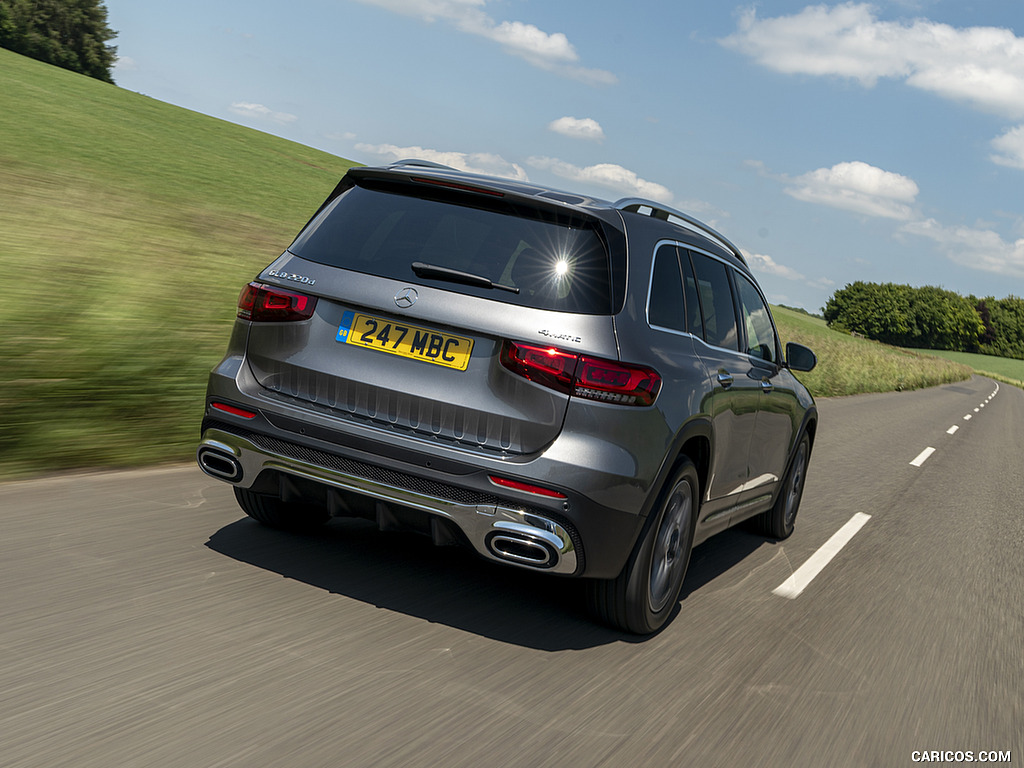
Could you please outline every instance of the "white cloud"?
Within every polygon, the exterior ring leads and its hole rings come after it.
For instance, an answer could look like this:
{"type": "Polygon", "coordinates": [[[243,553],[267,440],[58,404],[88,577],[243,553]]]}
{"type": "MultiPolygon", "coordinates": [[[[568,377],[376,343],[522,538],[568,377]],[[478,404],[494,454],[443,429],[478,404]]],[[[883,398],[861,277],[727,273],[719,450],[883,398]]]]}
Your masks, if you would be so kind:
{"type": "Polygon", "coordinates": [[[659,184],[642,179],[636,173],[616,164],[604,163],[582,168],[554,158],[542,157],[532,157],[527,161],[530,166],[550,172],[560,177],[579,183],[599,185],[626,195],[635,195],[667,204],[672,202],[673,196],[669,189],[659,184]]]}
{"type": "Polygon", "coordinates": [[[295,122],[298,118],[294,115],[280,112],[276,112],[261,104],[244,102],[233,102],[230,107],[231,111],[235,114],[253,119],[267,121],[283,125],[295,122]]]}
{"type": "Polygon", "coordinates": [[[992,140],[991,144],[998,153],[990,156],[991,160],[996,163],[1005,166],[1024,170],[1024,124],[1009,130],[1001,136],[992,140]]]}
{"type": "Polygon", "coordinates": [[[509,54],[520,57],[532,65],[592,85],[609,85],[618,81],[614,74],[603,70],[586,68],[578,65],[579,55],[564,33],[548,33],[531,24],[515,21],[496,21],[483,10],[488,0],[358,0],[399,14],[416,17],[428,22],[446,21],[462,32],[482,37],[498,44],[509,54]]]}
{"type": "Polygon", "coordinates": [[[789,267],[776,263],[772,257],[762,254],[754,254],[744,250],[742,252],[752,270],[759,273],[775,275],[790,280],[796,280],[801,281],[805,280],[804,275],[789,267]]]}
{"type": "Polygon", "coordinates": [[[381,157],[383,161],[395,161],[412,158],[426,160],[450,166],[468,172],[514,179],[527,182],[528,176],[520,165],[507,161],[499,155],[488,153],[468,153],[434,150],[416,146],[400,147],[390,144],[382,144],[376,145],[361,143],[355,146],[356,150],[381,157]]]}
{"type": "Polygon", "coordinates": [[[912,205],[919,191],[917,184],[907,177],[881,169],[859,161],[840,163],[830,168],[821,168],[791,180],[792,187],[786,189],[786,193],[802,201],[822,204],[867,215],[909,221],[914,215],[912,205]]]}
{"type": "Polygon", "coordinates": [[[605,135],[602,128],[598,122],[590,118],[578,119],[574,117],[566,116],[551,122],[547,127],[552,131],[571,138],[599,141],[603,141],[605,135]]]}
{"type": "Polygon", "coordinates": [[[1024,117],[1024,40],[1008,29],[992,27],[958,28],[924,19],[911,21],[880,21],[871,5],[851,2],[830,7],[824,5],[810,6],[795,15],[761,19],[752,8],[741,15],[736,33],[719,41],[726,46],[750,56],[764,66],[787,74],[831,75],[855,79],[869,88],[880,78],[903,79],[907,84],[953,100],[965,102],[981,110],[1014,118],[1024,117]]]}
{"type": "Polygon", "coordinates": [[[117,56],[114,62],[114,67],[115,71],[133,71],[137,70],[137,64],[133,58],[121,56],[117,56]]]}
{"type": "Polygon", "coordinates": [[[1019,278],[1024,276],[1024,237],[1009,244],[997,233],[989,229],[974,228],[963,226],[946,227],[932,219],[910,222],[901,227],[901,231],[930,239],[936,243],[952,261],[971,268],[1019,278]]]}
{"type": "MultiPolygon", "coordinates": [[[[827,278],[822,277],[814,278],[809,278],[792,268],[778,263],[769,255],[752,253],[741,249],[744,256],[752,271],[758,274],[772,275],[793,281],[802,282],[814,288],[821,290],[828,290],[835,286],[835,282],[827,278]]],[[[784,298],[776,298],[775,301],[784,301],[784,298]]]]}

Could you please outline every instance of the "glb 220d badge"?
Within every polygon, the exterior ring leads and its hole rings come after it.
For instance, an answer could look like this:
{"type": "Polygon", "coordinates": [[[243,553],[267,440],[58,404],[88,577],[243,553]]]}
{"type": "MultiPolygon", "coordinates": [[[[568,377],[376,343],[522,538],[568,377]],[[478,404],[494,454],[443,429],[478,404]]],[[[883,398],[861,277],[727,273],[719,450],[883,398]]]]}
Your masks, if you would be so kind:
{"type": "Polygon", "coordinates": [[[315,285],[316,280],[302,275],[274,270],[268,270],[267,273],[270,276],[311,286],[315,285]]]}

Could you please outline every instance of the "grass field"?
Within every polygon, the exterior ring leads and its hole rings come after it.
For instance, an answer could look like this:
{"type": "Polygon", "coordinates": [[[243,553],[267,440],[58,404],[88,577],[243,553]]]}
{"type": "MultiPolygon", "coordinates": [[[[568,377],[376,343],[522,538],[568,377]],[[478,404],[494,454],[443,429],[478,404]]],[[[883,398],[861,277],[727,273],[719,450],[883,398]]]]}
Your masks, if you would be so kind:
{"type": "MultiPolygon", "coordinates": [[[[5,298],[0,307],[0,478],[70,468],[128,466],[189,459],[197,440],[207,373],[224,350],[239,290],[286,246],[351,163],[319,151],[144,97],[0,49],[0,267],[5,275],[5,298]]],[[[797,312],[777,311],[783,340],[803,341],[819,353],[819,369],[802,377],[819,396],[912,388],[966,377],[968,368],[841,335],[797,312]]]]}
{"type": "Polygon", "coordinates": [[[239,289],[283,250],[351,163],[325,153],[163,103],[0,49],[0,265],[5,275],[5,300],[0,305],[0,476],[84,466],[121,466],[188,458],[196,439],[207,372],[223,351],[239,289]]]}
{"type": "Polygon", "coordinates": [[[1005,358],[969,353],[938,350],[926,350],[924,354],[940,357],[969,367],[977,373],[1024,388],[1024,360],[1005,358]]]}
{"type": "Polygon", "coordinates": [[[813,372],[797,375],[816,396],[837,396],[870,392],[911,390],[965,379],[972,373],[971,368],[956,361],[941,359],[914,351],[887,346],[867,339],[853,337],[829,329],[823,320],[776,306],[773,310],[782,340],[802,343],[815,351],[820,362],[813,372]]]}

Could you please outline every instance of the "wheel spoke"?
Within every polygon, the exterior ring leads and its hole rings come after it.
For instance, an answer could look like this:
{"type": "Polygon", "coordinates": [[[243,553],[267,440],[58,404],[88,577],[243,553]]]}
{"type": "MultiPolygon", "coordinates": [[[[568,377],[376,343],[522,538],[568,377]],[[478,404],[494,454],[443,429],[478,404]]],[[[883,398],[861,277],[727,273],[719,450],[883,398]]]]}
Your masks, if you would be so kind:
{"type": "Polygon", "coordinates": [[[686,562],[689,552],[689,530],[692,502],[690,487],[687,483],[682,483],[674,488],[667,502],[655,540],[652,553],[649,587],[649,601],[652,609],[658,611],[664,608],[671,596],[681,568],[686,562]]]}

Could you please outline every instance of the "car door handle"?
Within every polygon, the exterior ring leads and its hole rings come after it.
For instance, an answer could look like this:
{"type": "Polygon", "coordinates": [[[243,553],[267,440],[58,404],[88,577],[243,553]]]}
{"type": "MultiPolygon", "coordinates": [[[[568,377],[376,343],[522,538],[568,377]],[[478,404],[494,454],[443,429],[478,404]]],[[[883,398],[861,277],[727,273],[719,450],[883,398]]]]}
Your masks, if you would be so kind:
{"type": "Polygon", "coordinates": [[[727,389],[732,386],[734,380],[732,375],[727,372],[720,372],[717,376],[717,381],[723,388],[727,389]]]}
{"type": "Polygon", "coordinates": [[[763,379],[761,382],[761,387],[764,393],[768,393],[772,392],[774,388],[772,383],[767,379],[763,379]]]}

